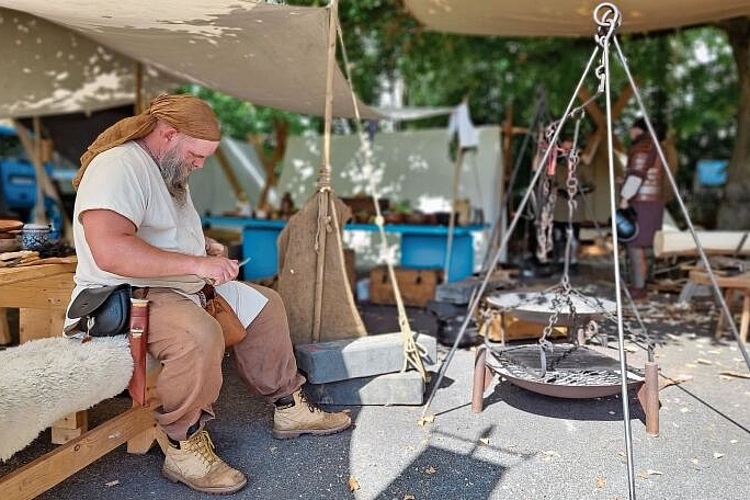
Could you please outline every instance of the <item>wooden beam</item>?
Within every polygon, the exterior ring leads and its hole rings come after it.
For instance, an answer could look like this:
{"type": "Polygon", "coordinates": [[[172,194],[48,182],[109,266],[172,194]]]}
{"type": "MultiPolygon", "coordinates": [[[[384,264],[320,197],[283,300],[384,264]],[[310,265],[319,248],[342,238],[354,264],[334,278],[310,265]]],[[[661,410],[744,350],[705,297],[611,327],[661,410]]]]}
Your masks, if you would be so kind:
{"type": "Polygon", "coordinates": [[[74,439],[0,479],[0,498],[7,500],[30,500],[48,490],[129,440],[148,430],[156,425],[149,408],[137,407],[128,410],[91,430],[78,438],[74,439]]]}

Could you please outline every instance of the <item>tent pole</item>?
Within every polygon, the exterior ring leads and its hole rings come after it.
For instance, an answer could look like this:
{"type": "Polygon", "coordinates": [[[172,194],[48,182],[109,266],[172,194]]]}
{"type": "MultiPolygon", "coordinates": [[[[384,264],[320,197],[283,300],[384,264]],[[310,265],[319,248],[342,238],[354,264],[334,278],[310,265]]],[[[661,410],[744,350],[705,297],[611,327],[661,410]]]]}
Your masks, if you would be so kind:
{"type": "Polygon", "coordinates": [[[449,223],[447,235],[446,253],[444,267],[444,279],[446,283],[450,281],[450,271],[452,256],[452,247],[457,207],[458,185],[460,177],[460,173],[463,162],[463,149],[459,143],[456,155],[454,170],[452,189],[452,193],[451,212],[449,216],[449,223]]]}
{"type": "Polygon", "coordinates": [[[134,113],[135,115],[142,113],[144,109],[143,97],[143,64],[140,62],[136,62],[135,69],[135,92],[134,113]]]}
{"type": "Polygon", "coordinates": [[[44,204],[44,197],[45,191],[42,179],[45,175],[42,158],[41,143],[41,126],[39,117],[36,114],[33,118],[33,126],[34,136],[32,140],[31,155],[33,165],[36,172],[37,181],[36,186],[36,201],[34,211],[34,223],[47,224],[47,219],[44,204]]]}
{"type": "Polygon", "coordinates": [[[313,342],[318,342],[320,338],[322,307],[324,270],[326,257],[326,250],[327,232],[324,228],[328,225],[330,196],[330,151],[332,116],[333,84],[333,78],[335,59],[336,37],[336,22],[337,0],[331,0],[329,7],[330,11],[328,31],[328,53],[326,75],[326,87],[324,121],[323,154],[318,189],[318,235],[317,262],[314,295],[314,308],[312,338],[313,342]]]}

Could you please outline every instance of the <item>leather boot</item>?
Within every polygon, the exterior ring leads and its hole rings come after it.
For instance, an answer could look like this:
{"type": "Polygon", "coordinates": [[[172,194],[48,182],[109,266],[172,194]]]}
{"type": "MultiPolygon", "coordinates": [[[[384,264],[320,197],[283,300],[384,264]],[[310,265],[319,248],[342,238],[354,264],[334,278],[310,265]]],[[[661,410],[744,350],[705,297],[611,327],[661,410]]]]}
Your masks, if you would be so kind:
{"type": "Polygon", "coordinates": [[[198,430],[185,441],[181,441],[176,445],[170,442],[165,451],[166,456],[162,472],[165,477],[174,482],[181,482],[193,489],[201,492],[213,494],[228,494],[238,491],[247,484],[247,479],[243,473],[229,466],[215,454],[215,448],[206,430],[198,430]]]}
{"type": "Polygon", "coordinates": [[[342,412],[330,413],[322,410],[308,401],[302,391],[298,389],[290,396],[285,397],[275,402],[274,420],[272,434],[276,439],[289,439],[298,437],[302,434],[325,435],[336,433],[344,430],[351,425],[351,419],[348,414],[342,412]]]}

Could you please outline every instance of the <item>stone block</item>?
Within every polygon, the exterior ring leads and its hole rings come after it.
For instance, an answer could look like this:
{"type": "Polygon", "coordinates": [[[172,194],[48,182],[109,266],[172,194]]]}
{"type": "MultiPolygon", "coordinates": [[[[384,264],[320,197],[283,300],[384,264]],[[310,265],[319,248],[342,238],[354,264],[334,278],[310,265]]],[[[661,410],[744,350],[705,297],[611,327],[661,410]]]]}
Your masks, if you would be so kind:
{"type": "MultiPolygon", "coordinates": [[[[386,333],[357,338],[296,345],[295,350],[298,367],[307,376],[309,383],[320,384],[401,371],[404,364],[403,345],[401,333],[386,333]]],[[[426,354],[423,358],[424,367],[434,366],[437,362],[437,338],[424,334],[417,334],[416,343],[423,348],[426,354]]]]}

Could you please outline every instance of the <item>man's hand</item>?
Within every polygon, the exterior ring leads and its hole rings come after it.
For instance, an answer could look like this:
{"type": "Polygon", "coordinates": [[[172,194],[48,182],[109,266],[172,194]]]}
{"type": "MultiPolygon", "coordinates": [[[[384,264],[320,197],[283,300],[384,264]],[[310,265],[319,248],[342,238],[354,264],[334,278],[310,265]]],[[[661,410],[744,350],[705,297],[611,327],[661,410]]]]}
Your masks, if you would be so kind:
{"type": "Polygon", "coordinates": [[[627,199],[625,198],[621,198],[620,204],[620,208],[622,209],[626,209],[629,207],[629,203],[627,199]]]}
{"type": "Polygon", "coordinates": [[[239,272],[239,265],[237,260],[231,260],[221,256],[208,256],[201,259],[197,274],[213,285],[219,285],[231,281],[236,278],[239,272]]]}
{"type": "Polygon", "coordinates": [[[214,239],[207,237],[205,238],[206,244],[206,254],[209,256],[213,256],[228,257],[228,248],[214,239]]]}

